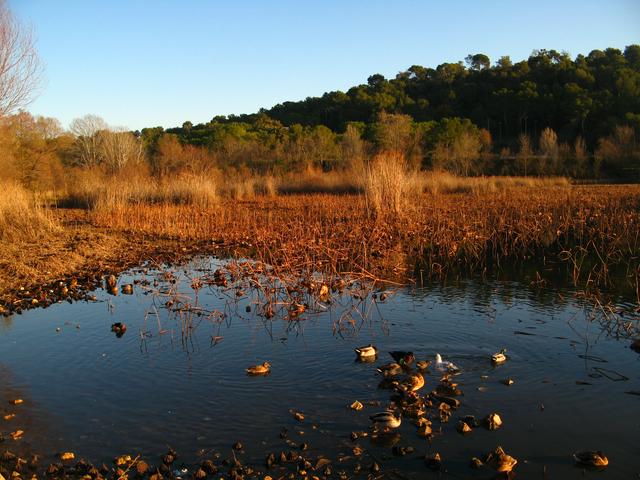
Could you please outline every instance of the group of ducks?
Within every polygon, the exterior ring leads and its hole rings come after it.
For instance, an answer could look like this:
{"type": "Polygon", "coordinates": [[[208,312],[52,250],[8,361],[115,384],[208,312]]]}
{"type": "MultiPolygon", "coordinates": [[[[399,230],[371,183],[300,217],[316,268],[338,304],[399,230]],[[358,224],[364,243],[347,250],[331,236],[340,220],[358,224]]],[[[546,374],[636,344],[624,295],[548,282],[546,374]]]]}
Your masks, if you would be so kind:
{"type": "MultiPolygon", "coordinates": [[[[414,362],[419,371],[424,371],[431,365],[431,361],[416,361],[413,352],[394,351],[389,353],[395,362],[378,367],[377,371],[385,377],[391,377],[404,373],[408,373],[404,381],[398,383],[397,390],[406,395],[413,395],[424,386],[425,380],[421,373],[409,373],[414,362]]],[[[483,464],[489,465],[501,473],[509,473],[517,463],[516,459],[505,453],[502,447],[498,447],[484,456],[484,462],[476,458],[472,459],[472,464],[477,467],[483,464]]],[[[402,420],[400,413],[396,414],[390,409],[370,416],[374,431],[388,432],[401,426],[402,420]]],[[[608,464],[608,458],[600,451],[587,450],[574,453],[573,457],[577,463],[583,466],[598,468],[605,468],[608,464]]],[[[443,360],[440,354],[436,352],[434,368],[443,374],[446,381],[449,375],[460,373],[460,368],[450,361],[443,360]]],[[[378,355],[378,348],[371,344],[354,349],[360,361],[370,362],[375,360],[378,355]]],[[[487,416],[485,420],[486,426],[491,430],[497,429],[503,423],[498,414],[494,413],[487,416]]],[[[499,365],[507,361],[506,349],[502,349],[490,356],[492,364],[499,365]]],[[[441,461],[440,457],[437,453],[426,458],[429,465],[439,469],[441,461]]],[[[470,431],[468,424],[464,419],[459,423],[464,423],[467,429],[458,429],[462,434],[470,431]]],[[[453,386],[455,391],[455,384],[448,384],[453,386]]]]}
{"type": "MultiPolygon", "coordinates": [[[[417,417],[418,435],[427,436],[431,433],[431,422],[423,416],[424,412],[420,402],[424,400],[416,393],[426,385],[422,372],[433,364],[428,360],[417,361],[413,352],[403,351],[393,351],[389,353],[395,362],[377,367],[377,371],[387,379],[392,379],[391,384],[402,398],[401,403],[409,415],[417,417]],[[400,374],[405,374],[403,381],[394,380],[400,374]],[[413,371],[414,363],[418,372],[413,371]]],[[[472,463],[476,468],[486,463],[500,473],[509,473],[519,461],[506,453],[500,446],[494,450],[485,455],[483,461],[474,457],[472,463]]],[[[402,410],[397,413],[390,409],[369,416],[372,423],[374,435],[388,434],[402,425],[402,410]]],[[[438,387],[454,396],[461,394],[454,383],[448,382],[451,376],[460,373],[460,368],[450,361],[444,360],[437,352],[433,367],[443,375],[443,384],[438,387]]],[[[601,451],[581,451],[574,454],[575,461],[580,465],[601,468],[608,465],[608,458],[601,451]]],[[[364,362],[374,362],[378,355],[378,348],[370,344],[355,349],[358,359],[364,362]]],[[[246,368],[246,373],[251,376],[269,375],[271,368],[269,361],[246,368]]],[[[491,430],[497,429],[503,423],[498,414],[492,413],[485,420],[486,426],[491,430]]],[[[448,396],[434,396],[448,405],[440,405],[441,415],[448,412],[447,406],[454,405],[454,409],[460,402],[448,396]]],[[[491,355],[491,361],[495,366],[508,361],[505,348],[491,355]]],[[[438,454],[426,458],[427,464],[433,468],[440,468],[441,460],[438,454]]],[[[457,428],[460,433],[470,432],[469,422],[477,426],[474,418],[469,416],[460,421],[468,428],[457,428]]]]}

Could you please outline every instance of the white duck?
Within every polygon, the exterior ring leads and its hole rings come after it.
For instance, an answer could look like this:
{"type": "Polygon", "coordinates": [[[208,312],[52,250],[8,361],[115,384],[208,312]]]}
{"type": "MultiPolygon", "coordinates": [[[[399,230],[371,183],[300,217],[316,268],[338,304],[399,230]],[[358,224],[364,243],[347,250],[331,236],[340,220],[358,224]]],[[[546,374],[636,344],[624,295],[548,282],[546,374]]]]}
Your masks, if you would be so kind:
{"type": "Polygon", "coordinates": [[[439,353],[436,354],[435,365],[436,369],[440,370],[441,371],[456,372],[460,370],[456,365],[449,361],[444,361],[439,353]]]}

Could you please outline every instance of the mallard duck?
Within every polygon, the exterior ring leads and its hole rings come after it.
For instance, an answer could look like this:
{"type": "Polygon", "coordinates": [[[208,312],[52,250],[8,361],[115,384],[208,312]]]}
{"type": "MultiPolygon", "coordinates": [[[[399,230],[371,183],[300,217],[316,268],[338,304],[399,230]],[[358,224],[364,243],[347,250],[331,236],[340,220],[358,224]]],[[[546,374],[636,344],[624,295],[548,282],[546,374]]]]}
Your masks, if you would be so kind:
{"type": "Polygon", "coordinates": [[[107,289],[112,289],[116,287],[117,285],[117,279],[114,275],[110,275],[106,278],[105,282],[106,282],[107,289]]]}
{"type": "Polygon", "coordinates": [[[423,376],[418,373],[408,375],[404,381],[400,383],[400,390],[407,392],[415,392],[421,388],[425,385],[425,381],[423,376]]]}
{"type": "Polygon", "coordinates": [[[456,365],[449,361],[444,361],[439,353],[437,353],[435,359],[435,365],[438,370],[443,371],[456,372],[460,370],[456,365]]]}
{"type": "Polygon", "coordinates": [[[495,451],[488,454],[485,459],[485,463],[489,465],[497,471],[499,472],[506,473],[510,472],[517,463],[518,463],[516,459],[505,453],[501,446],[498,446],[495,451]]]}
{"type": "Polygon", "coordinates": [[[430,366],[431,362],[426,360],[416,361],[416,367],[420,370],[422,371],[427,369],[430,366]]]}
{"type": "Polygon", "coordinates": [[[500,364],[506,362],[507,358],[505,354],[506,354],[506,349],[503,348],[500,352],[494,353],[491,358],[492,362],[495,364],[500,364]]]}
{"type": "Polygon", "coordinates": [[[609,462],[605,454],[601,451],[581,451],[573,453],[573,457],[576,462],[582,465],[593,467],[602,468],[607,466],[609,462]]]}
{"type": "Polygon", "coordinates": [[[386,377],[394,376],[399,374],[403,371],[401,366],[397,363],[393,362],[386,365],[381,366],[377,368],[377,371],[386,377]]]}
{"type": "Polygon", "coordinates": [[[401,424],[401,417],[399,413],[397,417],[392,411],[385,411],[374,414],[369,417],[373,424],[374,428],[378,428],[391,429],[398,428],[401,424]]]}
{"type": "Polygon", "coordinates": [[[270,371],[270,366],[269,362],[266,362],[266,361],[261,364],[253,366],[247,367],[246,371],[248,375],[264,375],[269,373],[270,371]]]}
{"type": "Polygon", "coordinates": [[[111,331],[115,333],[118,338],[122,337],[126,332],[127,328],[125,324],[121,322],[117,322],[111,325],[111,331]]]}
{"type": "Polygon", "coordinates": [[[414,363],[415,359],[413,352],[399,351],[388,352],[391,356],[400,366],[405,367],[410,367],[410,365],[414,363]]]}
{"type": "Polygon", "coordinates": [[[373,357],[377,356],[377,349],[374,345],[371,344],[364,346],[353,349],[359,358],[364,358],[373,357]]]}

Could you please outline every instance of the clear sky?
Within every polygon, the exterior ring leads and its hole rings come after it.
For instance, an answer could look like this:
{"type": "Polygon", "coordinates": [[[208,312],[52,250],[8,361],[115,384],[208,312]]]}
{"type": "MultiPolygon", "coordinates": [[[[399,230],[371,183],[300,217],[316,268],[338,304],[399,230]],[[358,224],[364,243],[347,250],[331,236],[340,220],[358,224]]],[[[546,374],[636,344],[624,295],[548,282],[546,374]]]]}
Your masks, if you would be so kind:
{"type": "Polygon", "coordinates": [[[29,106],[31,113],[56,117],[66,126],[72,119],[90,113],[102,116],[109,124],[137,129],[149,126],[177,126],[188,120],[197,123],[209,121],[214,115],[250,113],[286,100],[296,100],[365,83],[368,76],[378,72],[389,78],[415,64],[430,67],[461,60],[469,53],[486,53],[493,61],[506,54],[515,61],[526,59],[534,49],[554,49],[575,55],[609,47],[622,49],[627,45],[640,43],[640,0],[611,0],[463,1],[293,0],[230,0],[226,1],[196,0],[8,0],[9,7],[21,21],[34,27],[47,76],[38,98],[29,106]]]}

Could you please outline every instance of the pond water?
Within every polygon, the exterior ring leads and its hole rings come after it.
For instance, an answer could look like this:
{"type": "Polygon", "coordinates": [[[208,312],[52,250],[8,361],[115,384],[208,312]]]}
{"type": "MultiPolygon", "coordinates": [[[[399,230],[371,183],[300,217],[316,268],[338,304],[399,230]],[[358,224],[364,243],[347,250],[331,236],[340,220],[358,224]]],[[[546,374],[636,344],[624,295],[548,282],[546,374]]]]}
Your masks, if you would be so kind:
{"type": "MultiPolygon", "coordinates": [[[[315,460],[321,455],[333,460],[334,473],[344,469],[351,477],[358,462],[366,473],[375,459],[385,472],[396,471],[409,478],[443,475],[427,469],[422,458],[428,452],[440,452],[446,475],[455,478],[493,478],[491,469],[470,470],[468,461],[500,446],[519,461],[514,471],[522,478],[584,478],[585,471],[574,464],[572,452],[585,449],[604,450],[611,463],[604,472],[586,471],[587,477],[636,478],[639,473],[640,397],[630,392],[640,392],[640,355],[629,348],[631,341],[619,325],[604,324],[569,290],[545,290],[511,282],[465,281],[453,286],[393,287],[384,298],[355,286],[325,302],[314,303],[301,315],[287,321],[280,314],[269,320],[257,315],[265,290],[257,298],[255,288],[205,284],[194,290],[191,282],[226,263],[215,259],[200,259],[181,268],[131,271],[119,277],[119,285],[135,282],[133,295],[113,295],[97,290],[95,302],[64,303],[0,320],[0,414],[17,413],[11,420],[0,420],[0,433],[24,429],[21,440],[6,440],[4,447],[17,451],[30,449],[47,454],[68,450],[95,462],[110,462],[117,454],[138,454],[156,464],[169,445],[179,453],[179,462],[190,466],[216,451],[229,458],[235,441],[243,443],[238,458],[263,470],[266,453],[286,451],[304,442],[310,447],[303,455],[315,460]],[[398,445],[415,447],[414,454],[395,458],[390,447],[372,443],[369,437],[351,441],[350,432],[371,430],[368,416],[388,406],[392,392],[377,387],[381,378],[374,367],[392,361],[387,351],[412,350],[418,360],[434,358],[436,352],[462,369],[455,379],[463,393],[461,405],[444,424],[434,415],[432,441],[419,437],[409,418],[402,420],[398,445]],[[497,411],[505,424],[495,431],[478,428],[465,437],[454,430],[458,419],[466,414],[480,418],[497,411]],[[353,348],[373,342],[381,352],[374,363],[356,363],[353,348]],[[271,364],[270,376],[250,377],[244,368],[265,361],[271,364]],[[509,361],[493,367],[490,355],[506,347],[509,361]],[[113,322],[125,322],[128,330],[120,339],[110,330],[113,322]],[[347,407],[356,399],[365,405],[360,412],[347,407]],[[13,398],[25,399],[22,405],[8,405],[13,398]],[[303,412],[304,421],[296,420],[292,412],[303,412]],[[354,457],[354,445],[361,446],[363,453],[354,457]],[[515,381],[510,387],[500,382],[509,377],[515,381]],[[285,440],[280,435],[283,427],[289,431],[285,440]]],[[[432,368],[425,373],[425,393],[436,387],[441,374],[432,368]]],[[[638,327],[638,314],[627,314],[626,321],[638,327]]]]}

